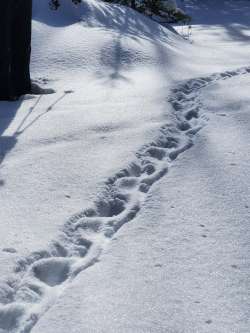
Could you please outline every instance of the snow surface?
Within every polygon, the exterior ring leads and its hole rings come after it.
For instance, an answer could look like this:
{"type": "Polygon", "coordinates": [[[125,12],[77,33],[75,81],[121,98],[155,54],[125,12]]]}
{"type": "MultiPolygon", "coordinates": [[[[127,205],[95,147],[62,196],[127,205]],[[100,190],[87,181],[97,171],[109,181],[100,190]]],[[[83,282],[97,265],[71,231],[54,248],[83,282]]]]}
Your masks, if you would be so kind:
{"type": "Polygon", "coordinates": [[[124,228],[120,230],[103,256],[101,262],[77,277],[74,284],[57,304],[35,327],[34,332],[115,332],[210,332],[245,333],[249,332],[249,316],[250,300],[248,292],[249,286],[249,223],[250,197],[248,179],[250,170],[249,123],[249,97],[248,90],[250,77],[237,77],[228,81],[223,80],[204,89],[199,97],[202,101],[202,112],[209,117],[209,124],[195,142],[195,146],[177,160],[167,176],[159,181],[149,194],[138,217],[124,228]],[[235,87],[239,86],[239,92],[235,94],[235,87]]]}
{"type": "Polygon", "coordinates": [[[1,252],[0,256],[1,282],[0,332],[149,332],[249,332],[248,262],[249,176],[249,128],[247,119],[249,112],[249,23],[240,19],[249,15],[249,1],[224,1],[220,2],[198,1],[186,1],[187,11],[195,17],[191,44],[169,30],[127,8],[96,1],[85,1],[78,9],[65,0],[59,12],[49,12],[46,1],[35,0],[34,7],[32,75],[38,83],[56,89],[56,94],[39,97],[27,96],[20,102],[0,104],[0,150],[1,154],[0,185],[1,252]],[[192,146],[196,133],[207,123],[207,127],[200,132],[194,147],[177,159],[178,155],[192,146]],[[214,18],[213,13],[219,7],[219,15],[214,18]]]}

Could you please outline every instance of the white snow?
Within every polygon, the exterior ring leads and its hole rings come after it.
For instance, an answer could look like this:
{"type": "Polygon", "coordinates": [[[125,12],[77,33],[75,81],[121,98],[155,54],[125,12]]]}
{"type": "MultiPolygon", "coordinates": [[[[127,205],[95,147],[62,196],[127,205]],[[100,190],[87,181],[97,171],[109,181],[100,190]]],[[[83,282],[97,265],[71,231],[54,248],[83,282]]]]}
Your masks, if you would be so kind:
{"type": "Polygon", "coordinates": [[[249,331],[249,299],[247,295],[249,266],[248,258],[249,218],[249,95],[249,23],[240,19],[248,15],[249,1],[223,1],[223,5],[206,1],[186,1],[186,9],[195,17],[191,44],[169,30],[123,6],[106,4],[99,1],[85,1],[78,9],[65,0],[59,12],[49,12],[46,1],[35,0],[34,5],[32,72],[35,81],[55,89],[57,94],[39,97],[27,96],[18,103],[0,103],[0,150],[2,157],[0,173],[1,266],[0,309],[0,332],[142,332],[207,332],[244,333],[249,331]]]}
{"type": "MultiPolygon", "coordinates": [[[[162,101],[166,96],[165,91],[169,83],[159,77],[158,73],[160,66],[155,69],[150,63],[157,62],[155,44],[153,40],[154,33],[149,30],[145,32],[135,26],[134,14],[131,14],[131,24],[126,27],[125,17],[131,10],[117,7],[117,14],[121,19],[116,30],[109,27],[100,28],[105,16],[100,18],[100,26],[94,27],[86,27],[86,21],[73,23],[70,14],[65,21],[61,19],[68,10],[50,14],[49,19],[45,9],[41,8],[42,15],[36,14],[42,2],[36,1],[34,8],[34,17],[38,17],[33,26],[33,77],[39,82],[48,81],[47,85],[56,89],[57,93],[53,95],[38,97],[27,96],[23,101],[16,103],[2,103],[4,121],[0,131],[3,132],[1,148],[5,156],[1,166],[1,180],[4,185],[1,189],[1,218],[3,229],[8,235],[8,239],[2,234],[1,243],[3,247],[15,247],[21,256],[48,243],[48,236],[53,239],[58,230],[68,217],[91,204],[102,188],[105,180],[133,160],[135,152],[146,142],[150,140],[164,119],[166,108],[162,101]],[[51,15],[59,25],[51,26],[51,15]],[[134,35],[137,30],[143,37],[134,35]],[[44,233],[40,234],[42,224],[44,233]],[[65,94],[69,89],[73,92],[65,94]]],[[[141,15],[135,24],[162,31],[163,40],[181,40],[167,30],[153,23],[148,27],[144,23],[149,21],[141,15]]],[[[89,3],[97,12],[103,8],[114,10],[112,6],[101,3],[89,3]]],[[[165,52],[175,54],[168,43],[165,52]]]]}

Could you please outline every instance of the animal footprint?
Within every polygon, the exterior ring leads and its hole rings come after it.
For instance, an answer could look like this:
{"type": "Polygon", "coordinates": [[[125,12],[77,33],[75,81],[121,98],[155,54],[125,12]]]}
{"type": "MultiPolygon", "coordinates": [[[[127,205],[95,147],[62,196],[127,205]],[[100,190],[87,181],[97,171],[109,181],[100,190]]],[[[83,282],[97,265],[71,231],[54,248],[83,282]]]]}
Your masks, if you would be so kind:
{"type": "Polygon", "coordinates": [[[147,149],[147,154],[154,158],[159,159],[157,160],[162,160],[166,155],[166,153],[164,149],[155,147],[151,147],[147,149]]]}
{"type": "Polygon", "coordinates": [[[25,309],[22,305],[16,304],[9,304],[11,305],[0,306],[0,333],[3,329],[3,332],[11,332],[18,327],[19,323],[21,319],[25,313],[25,309]]]}
{"type": "Polygon", "coordinates": [[[49,259],[43,259],[37,262],[32,268],[35,277],[46,284],[51,287],[62,284],[69,276],[71,266],[72,262],[71,260],[63,258],[51,258],[49,259]]]}

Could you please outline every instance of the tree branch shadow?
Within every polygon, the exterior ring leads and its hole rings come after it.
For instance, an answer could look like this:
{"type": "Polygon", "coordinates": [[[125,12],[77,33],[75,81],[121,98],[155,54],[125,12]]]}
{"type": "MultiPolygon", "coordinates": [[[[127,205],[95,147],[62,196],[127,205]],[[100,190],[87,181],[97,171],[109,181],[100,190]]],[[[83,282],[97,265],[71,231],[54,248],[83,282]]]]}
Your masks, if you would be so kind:
{"type": "MultiPolygon", "coordinates": [[[[136,52],[134,48],[128,48],[129,42],[131,39],[132,45],[136,43],[140,46],[144,41],[150,43],[150,46],[154,45],[158,63],[164,64],[168,61],[170,61],[167,50],[164,46],[166,42],[169,46],[174,42],[170,36],[173,32],[169,28],[164,26],[133,10],[124,6],[109,5],[105,4],[105,6],[100,6],[100,7],[97,13],[97,21],[92,22],[92,18],[85,20],[85,24],[88,26],[98,27],[105,32],[110,30],[114,36],[113,40],[107,42],[103,47],[100,57],[100,62],[103,70],[97,73],[103,80],[105,84],[109,84],[113,86],[121,82],[132,84],[132,81],[126,73],[132,68],[147,61],[143,52],[136,52]]],[[[178,33],[174,30],[176,34],[178,33]]]]}
{"type": "Polygon", "coordinates": [[[52,103],[41,113],[35,116],[35,118],[34,118],[27,123],[27,121],[34,111],[38,105],[41,100],[43,95],[40,95],[35,103],[30,109],[29,111],[23,119],[20,124],[17,128],[14,135],[16,137],[20,136],[22,134],[31,127],[38,121],[47,114],[54,109],[55,106],[62,100],[66,97],[66,95],[71,93],[74,91],[69,90],[65,90],[62,95],[59,97],[52,103]]]}
{"type": "MultiPolygon", "coordinates": [[[[37,115],[32,119],[30,120],[34,112],[37,108],[42,99],[43,95],[39,95],[34,104],[30,108],[27,113],[23,118],[15,131],[13,135],[4,135],[5,130],[9,127],[15,116],[23,101],[23,98],[18,101],[14,102],[0,102],[0,164],[0,168],[7,154],[14,148],[18,141],[18,137],[21,135],[31,127],[38,121],[47,114],[52,111],[57,104],[69,94],[74,92],[70,90],[66,90],[62,94],[41,113],[37,115]]],[[[4,180],[0,177],[0,187],[4,185],[4,180]]]]}
{"type": "MultiPolygon", "coordinates": [[[[17,142],[17,138],[13,135],[14,136],[4,135],[4,134],[7,128],[8,128],[15,117],[17,112],[21,105],[24,99],[20,99],[20,100],[12,102],[0,102],[0,167],[5,157],[11,149],[15,146],[17,142]]],[[[0,187],[4,185],[4,180],[2,180],[0,175],[0,187]]]]}

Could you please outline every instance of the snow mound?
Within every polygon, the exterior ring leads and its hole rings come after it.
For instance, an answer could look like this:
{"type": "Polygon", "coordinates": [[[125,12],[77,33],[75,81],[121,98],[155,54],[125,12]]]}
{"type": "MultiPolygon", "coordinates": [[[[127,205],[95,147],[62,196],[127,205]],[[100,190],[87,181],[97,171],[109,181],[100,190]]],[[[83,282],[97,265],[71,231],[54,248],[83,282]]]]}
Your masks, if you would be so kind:
{"type": "Polygon", "coordinates": [[[163,65],[168,67],[169,61],[176,56],[176,46],[184,44],[183,40],[174,32],[131,9],[120,5],[110,4],[96,0],[85,0],[79,5],[74,5],[71,1],[63,0],[58,10],[51,10],[47,0],[35,0],[33,11],[33,24],[32,67],[33,77],[48,77],[48,72],[53,80],[65,80],[65,76],[84,76],[86,82],[87,75],[93,78],[107,76],[111,82],[129,82],[126,71],[136,70],[140,67],[148,69],[153,65],[163,65]]]}
{"type": "Polygon", "coordinates": [[[157,37],[167,37],[171,28],[161,26],[147,17],[125,6],[105,3],[104,1],[94,0],[83,0],[81,4],[75,5],[69,0],[62,0],[61,5],[58,10],[51,9],[48,3],[48,0],[35,0],[33,6],[33,16],[34,20],[39,21],[48,25],[57,26],[65,26],[81,22],[84,26],[93,27],[105,27],[116,31],[138,35],[144,34],[154,38],[156,33],[161,35],[157,37]]]}

